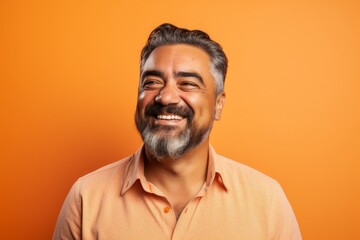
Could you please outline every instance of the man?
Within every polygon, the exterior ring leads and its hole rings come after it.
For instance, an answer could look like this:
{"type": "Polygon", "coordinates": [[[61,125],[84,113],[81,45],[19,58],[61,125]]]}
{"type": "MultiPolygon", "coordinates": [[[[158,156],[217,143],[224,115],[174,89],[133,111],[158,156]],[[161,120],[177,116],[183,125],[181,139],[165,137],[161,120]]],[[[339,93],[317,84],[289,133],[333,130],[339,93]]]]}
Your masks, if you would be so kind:
{"type": "Polygon", "coordinates": [[[192,31],[176,27],[170,24],[162,24],[150,34],[148,41],[141,54],[140,77],[135,122],[145,144],[134,155],[104,167],[79,179],[71,189],[61,210],[54,234],[53,239],[237,239],[301,239],[299,228],[293,212],[281,188],[277,182],[255,170],[216,154],[214,150],[208,143],[213,121],[220,119],[225,100],[224,83],[227,67],[227,59],[220,45],[210,39],[206,33],[196,30],[192,31]]]}

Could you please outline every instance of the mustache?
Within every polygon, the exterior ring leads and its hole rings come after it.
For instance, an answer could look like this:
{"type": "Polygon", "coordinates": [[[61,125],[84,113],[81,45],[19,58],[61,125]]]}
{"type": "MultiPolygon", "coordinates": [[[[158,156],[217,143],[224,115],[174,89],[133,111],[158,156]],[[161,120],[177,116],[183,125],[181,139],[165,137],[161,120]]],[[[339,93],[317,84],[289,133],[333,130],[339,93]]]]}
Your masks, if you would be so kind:
{"type": "Polygon", "coordinates": [[[194,114],[193,110],[189,107],[188,106],[168,105],[163,105],[156,102],[153,103],[148,105],[145,109],[145,116],[149,117],[150,116],[155,116],[163,114],[171,114],[178,115],[185,118],[192,119],[192,118],[194,114]]]}

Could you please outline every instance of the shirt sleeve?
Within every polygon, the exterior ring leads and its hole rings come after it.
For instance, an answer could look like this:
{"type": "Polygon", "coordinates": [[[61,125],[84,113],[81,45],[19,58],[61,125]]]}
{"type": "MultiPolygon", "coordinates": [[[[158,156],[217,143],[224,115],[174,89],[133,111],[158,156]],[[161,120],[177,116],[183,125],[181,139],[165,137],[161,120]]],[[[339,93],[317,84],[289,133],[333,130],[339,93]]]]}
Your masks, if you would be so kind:
{"type": "Polygon", "coordinates": [[[62,207],[58,218],[53,236],[53,240],[74,240],[81,239],[81,199],[79,195],[79,184],[77,181],[72,187],[67,196],[62,207]]]}
{"type": "Polygon", "coordinates": [[[273,239],[280,240],[300,240],[302,239],[300,231],[295,215],[289,202],[283,190],[279,184],[277,184],[274,190],[274,212],[276,221],[276,225],[275,238],[273,239]]]}

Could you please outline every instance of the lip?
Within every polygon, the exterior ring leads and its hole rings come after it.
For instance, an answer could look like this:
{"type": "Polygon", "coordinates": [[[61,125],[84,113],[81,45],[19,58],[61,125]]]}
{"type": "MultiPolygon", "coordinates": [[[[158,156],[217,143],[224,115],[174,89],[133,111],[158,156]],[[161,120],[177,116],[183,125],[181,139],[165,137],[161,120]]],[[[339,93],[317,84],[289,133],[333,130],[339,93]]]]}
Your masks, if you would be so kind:
{"type": "Polygon", "coordinates": [[[183,117],[179,115],[171,114],[160,114],[158,115],[153,117],[154,121],[154,125],[162,125],[175,126],[179,126],[184,125],[185,122],[186,124],[186,118],[183,117]]]}

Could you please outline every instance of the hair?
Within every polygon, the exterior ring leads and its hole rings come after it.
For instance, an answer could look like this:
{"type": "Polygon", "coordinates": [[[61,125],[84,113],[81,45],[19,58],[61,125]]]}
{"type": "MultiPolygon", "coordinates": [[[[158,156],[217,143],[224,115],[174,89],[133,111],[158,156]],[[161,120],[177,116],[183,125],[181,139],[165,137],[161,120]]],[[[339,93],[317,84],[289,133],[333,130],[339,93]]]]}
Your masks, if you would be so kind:
{"type": "Polygon", "coordinates": [[[149,36],[146,44],[143,48],[141,52],[141,56],[140,71],[142,72],[143,67],[146,61],[154,49],[161,46],[166,45],[185,44],[197,47],[202,49],[209,55],[211,62],[210,70],[216,82],[216,95],[220,94],[224,89],[224,84],[227,71],[228,60],[220,44],[214,41],[210,38],[208,34],[200,30],[190,30],[183,28],[179,28],[173,25],[168,23],[164,23],[159,26],[152,31],[149,36]]]}

